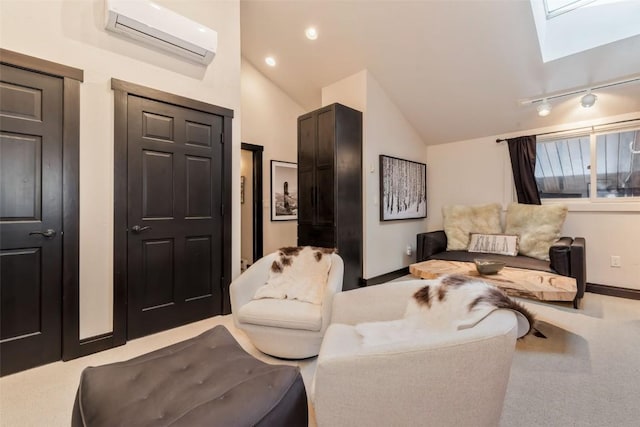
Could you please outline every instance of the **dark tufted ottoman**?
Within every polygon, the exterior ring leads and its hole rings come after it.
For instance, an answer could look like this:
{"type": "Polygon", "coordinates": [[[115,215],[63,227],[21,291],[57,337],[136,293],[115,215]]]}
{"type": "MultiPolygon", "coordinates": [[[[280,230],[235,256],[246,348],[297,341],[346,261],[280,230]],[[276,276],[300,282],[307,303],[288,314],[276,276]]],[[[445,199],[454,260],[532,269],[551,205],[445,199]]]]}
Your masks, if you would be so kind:
{"type": "Polygon", "coordinates": [[[308,419],[307,397],[298,367],[263,363],[244,351],[224,326],[218,326],[196,337],[123,362],[83,369],[73,411],[72,426],[307,426],[308,419]]]}

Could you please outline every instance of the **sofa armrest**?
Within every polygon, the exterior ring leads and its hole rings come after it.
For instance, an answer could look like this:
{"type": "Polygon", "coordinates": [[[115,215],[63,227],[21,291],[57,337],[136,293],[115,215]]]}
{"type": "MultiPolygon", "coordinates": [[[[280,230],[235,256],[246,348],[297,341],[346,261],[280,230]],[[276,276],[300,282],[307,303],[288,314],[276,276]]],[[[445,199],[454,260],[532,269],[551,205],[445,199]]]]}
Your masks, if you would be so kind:
{"type": "Polygon", "coordinates": [[[332,260],[331,265],[322,301],[322,323],[321,330],[324,331],[329,325],[331,321],[333,302],[335,295],[342,292],[344,272],[344,263],[342,258],[336,253],[331,254],[332,260]]]}
{"type": "Polygon", "coordinates": [[[568,237],[562,237],[549,249],[550,267],[559,274],[564,276],[573,277],[576,281],[577,291],[573,306],[577,308],[577,303],[584,295],[586,287],[586,242],[585,238],[581,237],[572,238],[568,237]]]}
{"type": "Polygon", "coordinates": [[[575,237],[571,245],[571,277],[576,278],[577,290],[576,300],[584,296],[586,285],[586,239],[581,237],[575,237]]]}
{"type": "Polygon", "coordinates": [[[447,247],[447,238],[445,232],[441,230],[432,232],[420,233],[417,236],[417,257],[416,262],[426,261],[431,255],[445,251],[447,247]]]}
{"type": "Polygon", "coordinates": [[[551,246],[549,250],[550,268],[552,269],[560,275],[570,277],[571,275],[571,258],[570,260],[571,244],[573,243],[573,239],[569,237],[561,237],[558,241],[551,246]]]}

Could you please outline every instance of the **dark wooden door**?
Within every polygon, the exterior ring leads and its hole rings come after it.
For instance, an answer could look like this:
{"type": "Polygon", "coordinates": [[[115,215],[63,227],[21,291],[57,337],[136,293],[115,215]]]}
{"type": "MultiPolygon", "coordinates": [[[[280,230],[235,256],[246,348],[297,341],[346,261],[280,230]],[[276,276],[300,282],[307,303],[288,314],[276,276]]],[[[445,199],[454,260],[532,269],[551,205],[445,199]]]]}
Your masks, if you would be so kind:
{"type": "Polygon", "coordinates": [[[2,375],[8,374],[61,359],[61,346],[62,176],[62,95],[63,83],[61,79],[4,65],[0,65],[0,281],[0,366],[2,375]]]}
{"type": "Polygon", "coordinates": [[[330,108],[319,112],[317,116],[317,131],[316,166],[315,164],[316,176],[316,216],[315,221],[316,225],[326,227],[329,234],[334,234],[336,221],[335,208],[335,197],[336,189],[334,172],[336,149],[335,126],[336,126],[334,109],[330,108]]]}
{"type": "Polygon", "coordinates": [[[333,108],[321,110],[300,118],[298,125],[299,138],[298,149],[298,170],[299,188],[304,189],[304,193],[300,192],[298,215],[298,224],[302,225],[323,226],[332,232],[332,228],[335,224],[335,193],[334,189],[335,139],[335,124],[333,108]]]}
{"type": "Polygon", "coordinates": [[[334,112],[332,107],[326,107],[299,118],[298,125],[298,183],[299,193],[298,216],[298,245],[311,245],[329,247],[336,247],[335,186],[335,127],[334,112]]]}
{"type": "Polygon", "coordinates": [[[314,225],[315,219],[315,165],[316,137],[316,115],[312,114],[301,117],[298,123],[298,190],[298,225],[307,227],[314,225]]]}
{"type": "Polygon", "coordinates": [[[222,313],[222,264],[223,254],[222,221],[223,143],[222,139],[223,117],[129,95],[128,104],[128,338],[131,339],[222,313]]]}

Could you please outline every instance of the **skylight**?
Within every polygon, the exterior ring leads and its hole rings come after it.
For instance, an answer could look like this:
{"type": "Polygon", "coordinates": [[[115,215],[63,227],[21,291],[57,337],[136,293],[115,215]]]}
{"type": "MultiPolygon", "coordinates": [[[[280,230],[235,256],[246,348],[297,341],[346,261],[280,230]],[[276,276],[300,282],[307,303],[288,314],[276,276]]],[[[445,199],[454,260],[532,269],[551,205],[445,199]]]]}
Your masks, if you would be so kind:
{"type": "Polygon", "coordinates": [[[569,12],[586,4],[594,2],[596,0],[543,0],[545,8],[547,19],[550,19],[561,14],[569,12]]]}
{"type": "Polygon", "coordinates": [[[547,62],[640,34],[640,1],[610,0],[530,0],[537,31],[543,61],[547,62]]]}

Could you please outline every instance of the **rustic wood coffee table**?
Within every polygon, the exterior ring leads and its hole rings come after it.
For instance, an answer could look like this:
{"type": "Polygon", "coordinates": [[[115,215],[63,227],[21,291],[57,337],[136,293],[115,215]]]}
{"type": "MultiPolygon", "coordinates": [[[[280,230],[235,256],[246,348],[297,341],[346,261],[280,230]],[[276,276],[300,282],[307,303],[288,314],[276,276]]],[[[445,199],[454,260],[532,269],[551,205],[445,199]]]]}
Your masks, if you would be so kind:
{"type": "Polygon", "coordinates": [[[478,273],[474,263],[442,260],[429,260],[410,265],[410,274],[423,279],[433,279],[445,274],[460,274],[488,282],[502,289],[511,296],[530,298],[545,301],[573,301],[577,292],[577,287],[575,278],[542,271],[505,267],[498,274],[488,275],[482,275],[478,273]]]}

